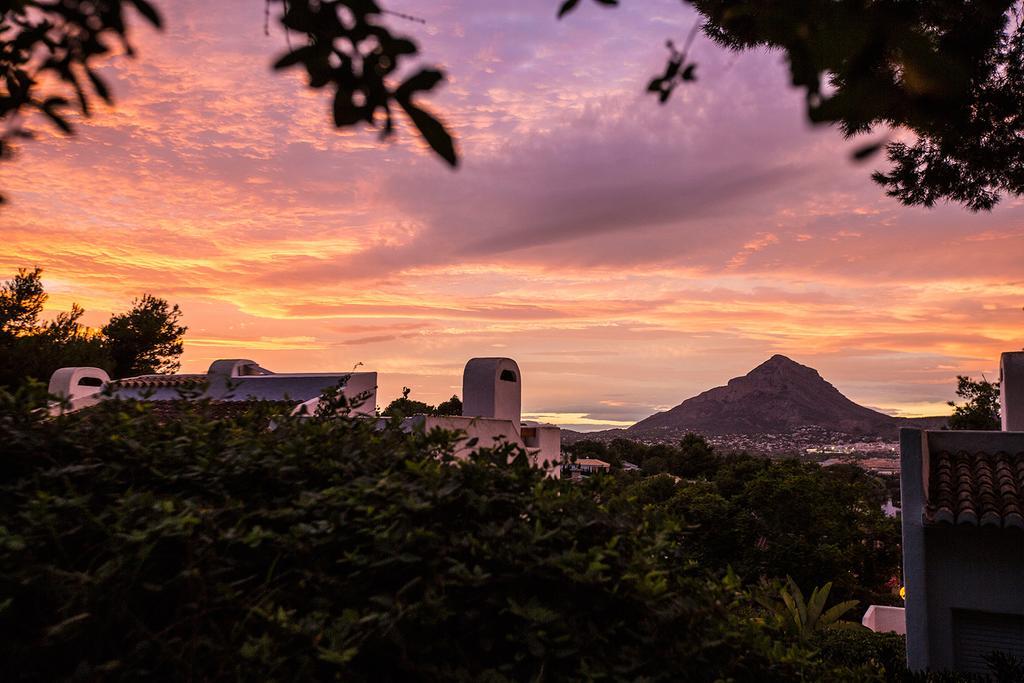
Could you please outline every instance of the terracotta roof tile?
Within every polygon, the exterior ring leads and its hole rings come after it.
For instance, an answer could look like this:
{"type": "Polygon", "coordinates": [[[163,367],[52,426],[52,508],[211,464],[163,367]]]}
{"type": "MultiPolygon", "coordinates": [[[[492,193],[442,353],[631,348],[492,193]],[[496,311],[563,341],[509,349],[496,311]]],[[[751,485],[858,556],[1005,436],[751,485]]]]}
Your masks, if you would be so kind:
{"type": "Polygon", "coordinates": [[[111,383],[114,388],[183,387],[190,387],[199,385],[207,382],[207,376],[194,374],[162,375],[146,375],[116,380],[111,383]]]}
{"type": "Polygon", "coordinates": [[[931,455],[928,500],[925,510],[925,522],[929,524],[961,524],[977,526],[1012,527],[1024,529],[1024,453],[979,453],[940,451],[931,455]]]}
{"type": "MultiPolygon", "coordinates": [[[[190,414],[200,414],[214,420],[223,420],[236,419],[254,410],[266,410],[291,413],[298,405],[296,401],[252,400],[230,401],[209,400],[205,401],[171,400],[141,401],[141,403],[163,424],[190,414]]],[[[109,407],[105,401],[78,411],[86,415],[109,407]]]]}

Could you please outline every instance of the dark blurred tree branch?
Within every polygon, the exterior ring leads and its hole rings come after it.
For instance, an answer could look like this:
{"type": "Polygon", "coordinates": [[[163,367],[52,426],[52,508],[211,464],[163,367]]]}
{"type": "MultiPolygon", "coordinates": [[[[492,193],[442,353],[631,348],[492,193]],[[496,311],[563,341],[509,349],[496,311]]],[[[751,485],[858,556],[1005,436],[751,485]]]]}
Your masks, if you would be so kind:
{"type": "MultiPolygon", "coordinates": [[[[306,43],[280,57],[274,66],[277,70],[300,65],[307,71],[310,88],[330,87],[333,91],[333,118],[335,126],[342,127],[364,123],[380,129],[382,139],[394,134],[394,108],[403,110],[432,149],[453,167],[458,161],[452,137],[440,121],[414,101],[417,94],[433,90],[445,77],[439,69],[423,68],[399,83],[393,83],[395,73],[404,62],[418,56],[418,46],[407,37],[396,35],[378,21],[385,12],[374,0],[266,0],[268,5],[279,5],[283,12],[280,20],[286,31],[298,33],[306,37],[306,43]]],[[[416,20],[406,15],[397,14],[398,18],[416,20]]]]}
{"type": "MultiPolygon", "coordinates": [[[[957,202],[974,211],[991,209],[1003,195],[1024,195],[1024,41],[1019,0],[971,0],[954,4],[935,0],[798,0],[781,4],[757,0],[681,0],[698,10],[702,34],[729,50],[772,49],[785,54],[793,85],[805,91],[808,117],[812,122],[837,126],[847,137],[878,132],[887,137],[860,148],[854,158],[865,159],[885,148],[890,168],[872,175],[887,193],[907,205],[931,206],[940,201],[957,202]]],[[[459,162],[452,136],[438,119],[422,107],[415,97],[432,91],[445,77],[437,68],[422,68],[398,83],[400,68],[420,55],[415,41],[392,32],[382,21],[388,14],[403,21],[416,18],[386,10],[373,0],[263,0],[288,33],[303,37],[275,62],[275,69],[302,67],[308,75],[310,87],[332,89],[335,126],[371,125],[385,138],[395,131],[395,111],[402,110],[433,150],[453,167],[459,162]]],[[[0,117],[8,126],[0,141],[0,153],[6,153],[13,138],[31,134],[19,125],[24,112],[35,109],[67,133],[71,128],[63,113],[74,99],[81,113],[88,115],[92,95],[110,102],[110,90],[91,65],[95,58],[109,53],[112,40],[132,55],[124,9],[130,5],[152,25],[161,26],[160,14],[145,0],[0,0],[0,117]]],[[[667,65],[647,86],[662,102],[668,102],[676,86],[696,80],[696,63],[688,60],[689,36],[680,51],[670,41],[667,65]]],[[[582,0],[562,0],[559,18],[579,9],[582,0]]],[[[590,0],[604,6],[618,6],[618,0],[590,0]]]]}
{"type": "Polygon", "coordinates": [[[70,133],[72,129],[64,111],[72,106],[71,97],[82,114],[88,116],[91,110],[90,100],[94,96],[111,103],[110,90],[103,78],[92,68],[96,59],[111,52],[111,43],[117,43],[129,56],[135,53],[128,36],[126,8],[131,7],[157,28],[161,26],[161,19],[156,9],[146,0],[0,0],[0,119],[7,125],[0,135],[0,157],[9,156],[12,139],[32,137],[32,132],[21,125],[24,116],[34,111],[42,114],[64,133],[70,133]]]}
{"type": "MultiPolygon", "coordinates": [[[[731,50],[768,49],[785,54],[793,85],[805,91],[808,117],[812,122],[837,126],[848,137],[881,131],[906,134],[907,140],[882,140],[862,147],[854,156],[862,160],[885,148],[890,165],[889,171],[876,171],[871,177],[904,205],[932,206],[939,201],[957,202],[974,211],[991,209],[1004,194],[1024,195],[1024,36],[1020,23],[1022,11],[1019,0],[972,0],[961,2],[926,0],[797,0],[782,3],[759,0],[687,0],[704,18],[703,33],[717,44],[731,50]]],[[[695,66],[672,46],[665,74],[652,81],[650,88],[664,104],[676,86],[693,79],[695,66]]],[[[581,0],[568,0],[561,5],[560,17],[577,8],[581,0]]],[[[599,5],[618,5],[617,0],[592,0],[599,5]]]]}

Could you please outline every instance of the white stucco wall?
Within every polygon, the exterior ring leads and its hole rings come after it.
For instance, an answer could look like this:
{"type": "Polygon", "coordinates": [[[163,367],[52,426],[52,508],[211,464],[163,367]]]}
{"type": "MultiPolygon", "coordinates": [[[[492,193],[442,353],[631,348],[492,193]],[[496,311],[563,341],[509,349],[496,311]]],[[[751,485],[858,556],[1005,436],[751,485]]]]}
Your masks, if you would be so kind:
{"type": "Polygon", "coordinates": [[[100,393],[110,380],[109,376],[103,369],[92,367],[67,367],[59,369],[52,374],[48,387],[48,393],[65,399],[72,400],[100,393]]]}
{"type": "MultiPolygon", "coordinates": [[[[348,375],[341,392],[350,403],[350,414],[354,416],[374,416],[376,412],[376,402],[377,372],[361,372],[348,375]]],[[[295,409],[294,414],[301,414],[314,415],[321,402],[319,397],[304,402],[295,409]]]]}
{"type": "Polygon", "coordinates": [[[537,440],[532,437],[525,443],[511,421],[498,419],[464,416],[431,416],[419,415],[404,419],[403,426],[407,429],[423,429],[427,431],[438,428],[450,431],[459,431],[465,435],[456,443],[455,457],[466,458],[476,449],[510,443],[525,449],[533,465],[547,469],[554,476],[558,476],[559,470],[557,463],[560,453],[560,431],[557,426],[538,423],[534,423],[535,427],[525,426],[528,434],[536,427],[537,440]]]}
{"type": "Polygon", "coordinates": [[[521,422],[520,428],[524,444],[531,455],[531,459],[535,464],[551,471],[553,476],[560,477],[561,447],[561,429],[555,425],[531,421],[521,422]]]}
{"type": "Polygon", "coordinates": [[[1001,422],[1003,431],[1024,431],[1024,352],[1009,352],[1001,354],[1000,365],[1000,390],[1001,422]]]}
{"type": "Polygon", "coordinates": [[[905,609],[900,607],[877,605],[870,605],[862,619],[862,625],[875,632],[891,632],[901,634],[906,634],[905,609]]]}
{"type": "Polygon", "coordinates": [[[457,442],[455,456],[463,458],[468,457],[470,453],[478,448],[497,446],[504,442],[512,443],[519,446],[523,445],[518,433],[510,421],[487,418],[477,418],[466,416],[434,416],[418,415],[406,419],[403,423],[406,428],[426,430],[441,429],[461,432],[466,435],[457,442]],[[475,439],[475,444],[469,446],[475,439]]]}
{"type": "Polygon", "coordinates": [[[463,416],[492,418],[510,421],[518,433],[521,417],[522,375],[516,362],[509,358],[473,358],[466,363],[463,376],[463,416]]]}

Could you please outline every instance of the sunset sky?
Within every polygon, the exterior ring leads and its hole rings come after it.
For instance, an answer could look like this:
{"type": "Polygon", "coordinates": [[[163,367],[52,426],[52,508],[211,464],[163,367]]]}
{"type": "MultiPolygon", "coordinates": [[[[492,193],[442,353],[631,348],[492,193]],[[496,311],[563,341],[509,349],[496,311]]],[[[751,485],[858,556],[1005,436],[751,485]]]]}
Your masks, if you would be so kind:
{"type": "Polygon", "coordinates": [[[1024,201],[1010,198],[987,215],[948,205],[930,210],[903,208],[869,180],[872,164],[854,164],[849,153],[865,141],[844,141],[834,129],[811,129],[778,53],[728,54],[699,37],[693,50],[699,77],[662,108],[643,88],[664,63],[666,38],[682,41],[695,19],[677,0],[653,0],[606,11],[590,2],[561,23],[555,20],[556,0],[389,2],[388,8],[422,17],[426,24],[391,19],[390,26],[418,40],[426,64],[442,65],[449,80],[427,103],[456,133],[463,165],[452,172],[407,131],[383,145],[372,131],[333,129],[326,94],[307,91],[299,71],[275,75],[269,66],[286,48],[283,34],[264,35],[263,1],[162,0],[167,30],[137,29],[138,59],[113,58],[106,68],[117,100],[65,138],[47,131],[0,168],[0,188],[10,202],[0,210],[0,280],[27,266],[43,266],[51,314],[78,301],[96,326],[147,291],[181,305],[188,327],[182,369],[201,372],[215,358],[248,357],[275,371],[377,370],[382,407],[409,385],[413,398],[434,403],[461,391],[461,367],[470,356],[511,355],[524,371],[524,413],[575,428],[624,426],[747,371],[777,352],[811,366],[856,402],[899,415],[944,414],[958,374],[998,376],[998,353],[1024,345],[1024,201]]]}

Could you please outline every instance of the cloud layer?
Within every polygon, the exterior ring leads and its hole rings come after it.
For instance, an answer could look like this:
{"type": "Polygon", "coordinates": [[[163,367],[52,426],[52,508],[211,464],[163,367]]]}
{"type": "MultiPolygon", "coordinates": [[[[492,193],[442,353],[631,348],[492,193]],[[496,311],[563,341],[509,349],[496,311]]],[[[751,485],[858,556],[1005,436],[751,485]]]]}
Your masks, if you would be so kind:
{"type": "Polygon", "coordinates": [[[589,6],[560,23],[549,0],[510,3],[437,2],[415,10],[427,23],[400,24],[449,75],[449,84],[429,103],[457,133],[464,165],[452,173],[408,133],[385,145],[370,131],[334,131],[323,96],[306,90],[297,75],[272,74],[268,65],[285,47],[283,35],[264,36],[260,3],[235,3],[213,11],[197,0],[166,4],[168,31],[139,33],[140,58],[110,60],[117,105],[82,123],[74,139],[46,134],[0,168],[0,184],[12,202],[0,212],[0,268],[42,265],[55,310],[79,301],[95,324],[147,291],[182,304],[190,329],[183,365],[197,371],[217,357],[248,355],[280,371],[347,369],[360,362],[381,372],[381,399],[388,400],[408,385],[419,399],[435,403],[460,390],[462,363],[472,355],[511,355],[524,367],[526,412],[589,427],[625,424],[745,372],[776,351],[813,366],[854,400],[895,413],[935,413],[952,394],[955,374],[995,374],[999,351],[1020,348],[1024,291],[1024,207],[1015,199],[982,216],[953,207],[906,209],[885,198],[836,131],[810,128],[777,54],[730,55],[699,39],[694,51],[701,77],[662,108],[642,92],[646,79],[664,63],[664,39],[685,36],[694,17],[669,0],[605,11],[589,6]]]}

